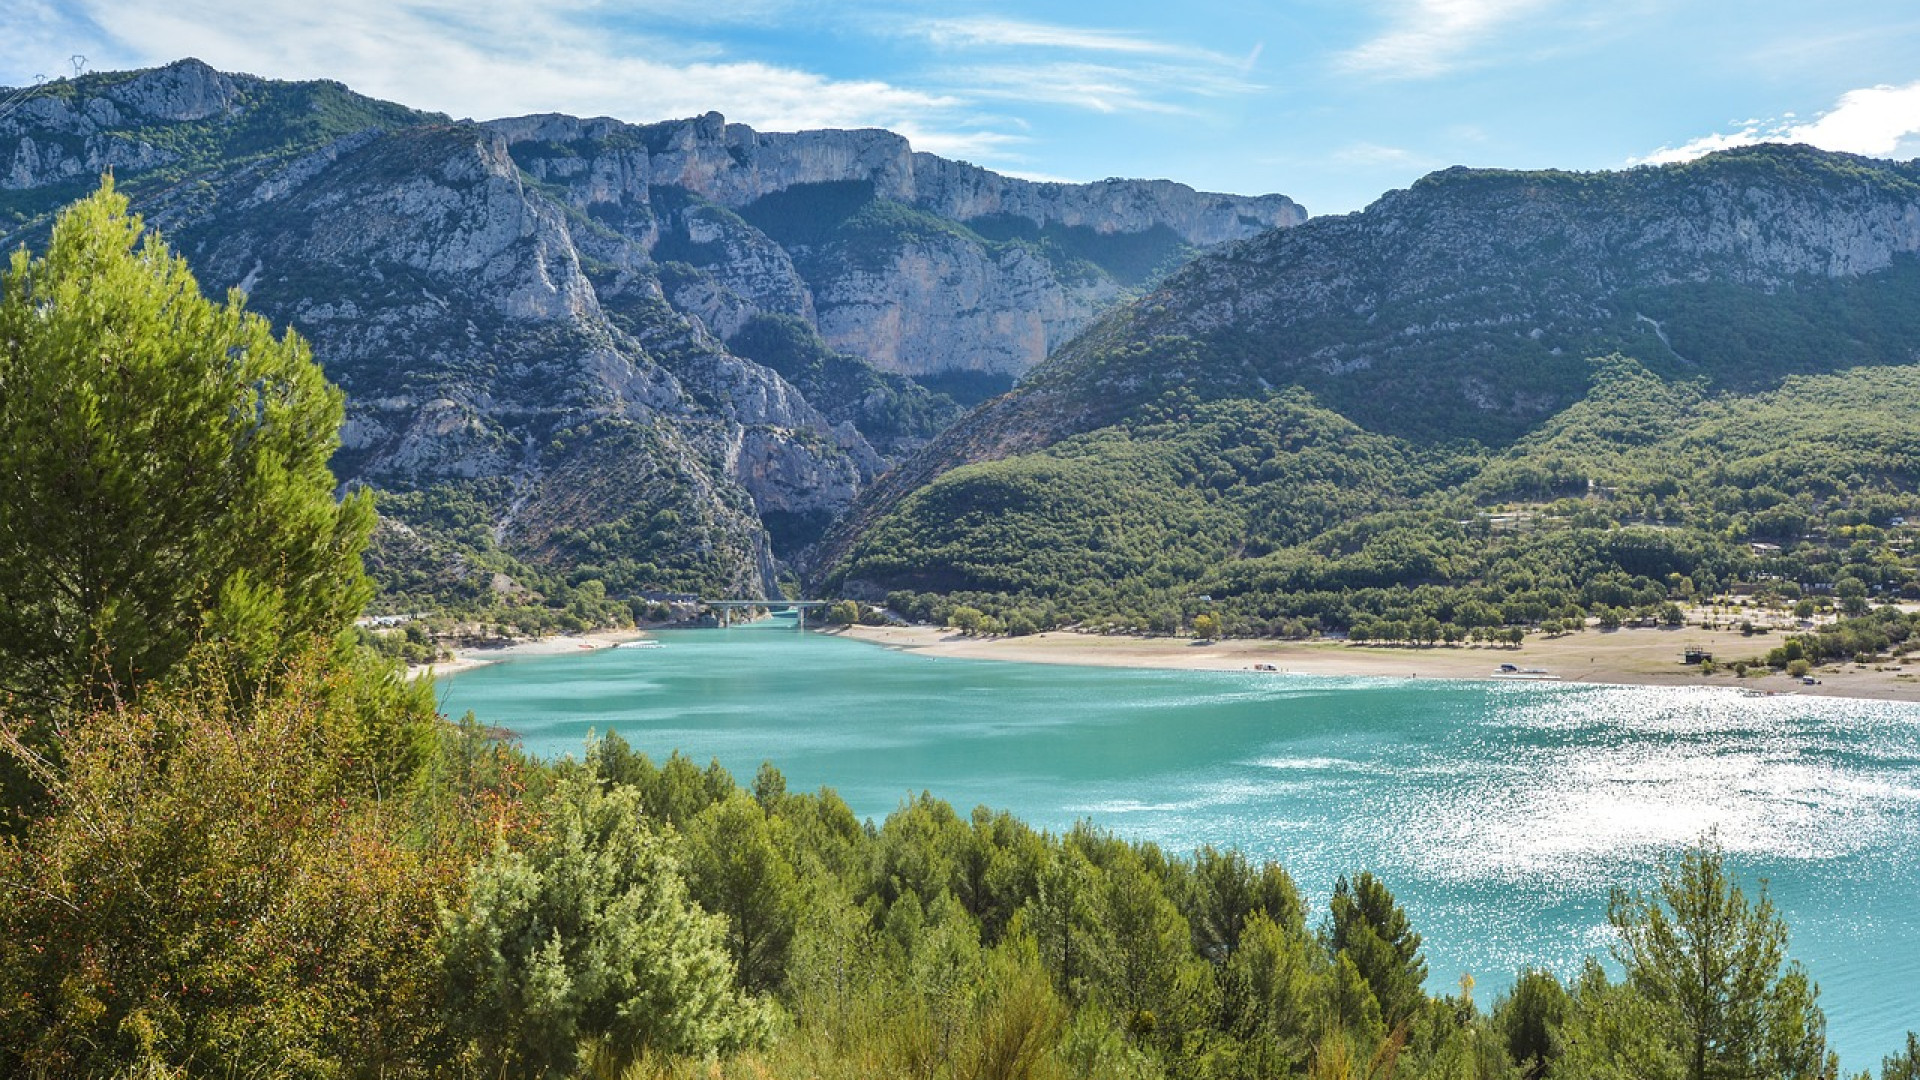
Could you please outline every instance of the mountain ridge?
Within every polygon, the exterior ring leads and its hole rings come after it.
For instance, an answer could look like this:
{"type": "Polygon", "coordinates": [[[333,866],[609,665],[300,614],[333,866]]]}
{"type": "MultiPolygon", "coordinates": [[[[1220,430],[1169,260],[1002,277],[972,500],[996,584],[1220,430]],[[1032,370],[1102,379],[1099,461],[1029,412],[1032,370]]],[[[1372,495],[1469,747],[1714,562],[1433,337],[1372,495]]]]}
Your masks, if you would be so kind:
{"type": "Polygon", "coordinates": [[[489,595],[524,596],[529,577],[557,596],[596,580],[613,596],[660,588],[771,593],[783,558],[800,550],[889,463],[958,415],[958,404],[907,374],[1008,380],[1137,284],[1146,269],[1187,256],[1194,244],[1305,217],[1289,199],[1208,196],[1168,182],[1044,186],[914,152],[902,137],[880,132],[759,133],[711,115],[647,125],[544,115],[473,124],[362,97],[335,82],[288,83],[223,73],[191,59],[148,71],[90,75],[43,85],[0,121],[0,243],[41,236],[53,212],[109,170],[211,290],[240,286],[256,309],[304,334],[350,401],[337,474],[381,489],[386,603],[487,604],[489,595]],[[992,210],[981,229],[935,212],[944,206],[992,210]],[[937,196],[909,203],[911,177],[942,177],[937,196]],[[775,230],[797,222],[806,242],[778,240],[748,218],[775,230]],[[805,214],[829,203],[839,215],[809,223],[805,214]]]}
{"type": "MultiPolygon", "coordinates": [[[[1596,174],[1448,169],[1353,214],[1322,218],[1205,252],[1148,294],[1103,316],[1007,395],[983,406],[868,490],[817,550],[816,579],[876,599],[898,589],[961,592],[988,606],[1022,608],[1036,596],[996,590],[1014,581],[1050,581],[1058,559],[1022,537],[1056,528],[1017,513],[972,536],[946,518],[972,520],[1047,499],[1048,470],[1062,460],[1097,462],[1096,452],[1141,460],[1149,499],[1191,507],[1193,528],[1218,532],[1207,571],[1148,554],[1128,566],[1142,589],[1161,597],[1231,593],[1219,579],[1240,560],[1295,549],[1308,562],[1345,550],[1330,534],[1320,555],[1300,497],[1274,486],[1288,459],[1261,422],[1302,424],[1348,468],[1382,461],[1379,448],[1345,450],[1339,424],[1388,440],[1407,463],[1441,455],[1454,477],[1440,484],[1410,463],[1357,517],[1418,509],[1435,536],[1502,500],[1588,499],[1616,484],[1615,462],[1529,463],[1530,436],[1595,396],[1647,385],[1640,376],[1775,416],[1788,407],[1772,398],[1788,378],[1910,367],[1920,356],[1920,164],[1879,162],[1800,147],[1764,147],[1719,153],[1685,165],[1596,174]],[[1235,411],[1282,409],[1262,422],[1235,411]]],[[[1813,491],[1806,470],[1778,481],[1799,519],[1819,522],[1855,499],[1898,492],[1907,456],[1842,447],[1857,482],[1813,491]]],[[[1645,474],[1633,477],[1662,513],[1703,526],[1714,516],[1703,504],[1736,497],[1702,483],[1686,501],[1645,474]]],[[[1411,595],[1424,582],[1468,583],[1492,568],[1467,552],[1450,564],[1377,579],[1411,595]]],[[[1711,579],[1761,572],[1741,551],[1715,550],[1711,579]]],[[[1911,388],[1894,381],[1883,406],[1907,416],[1911,388]]],[[[1126,519],[1130,496],[1115,486],[1104,512],[1126,519]]],[[[1813,381],[1808,391],[1853,394],[1850,384],[1813,381]]],[[[1086,484],[1119,484],[1082,473],[1072,499],[1086,501],[1086,484]]],[[[1096,615],[1109,598],[1078,601],[1078,616],[1096,615]]],[[[1290,572],[1274,580],[1322,580],[1290,572]]],[[[1632,469],[1655,467],[1644,452],[1632,469]]],[[[1710,445],[1699,460],[1722,461],[1710,445]]]]}

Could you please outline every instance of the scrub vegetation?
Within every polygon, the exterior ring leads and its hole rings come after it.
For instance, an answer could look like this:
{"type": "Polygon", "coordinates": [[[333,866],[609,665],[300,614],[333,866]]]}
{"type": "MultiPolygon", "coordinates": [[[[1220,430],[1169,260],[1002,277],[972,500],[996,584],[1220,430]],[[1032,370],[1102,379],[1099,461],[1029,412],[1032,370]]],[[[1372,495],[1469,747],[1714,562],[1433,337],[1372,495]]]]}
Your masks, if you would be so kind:
{"type": "MultiPolygon", "coordinates": [[[[861,538],[835,578],[844,588],[885,591],[895,608],[936,620],[965,605],[1012,630],[1063,625],[1172,633],[1211,613],[1238,635],[1306,636],[1330,631],[1368,640],[1426,642],[1668,620],[1680,609],[1739,588],[1787,609],[1801,603],[1858,617],[1885,603],[1920,598],[1920,501],[1913,495],[1920,459],[1909,433],[1920,408],[1920,372],[1904,366],[1793,378],[1770,393],[1730,398],[1659,378],[1633,360],[1615,356],[1596,362],[1596,390],[1526,439],[1499,451],[1469,443],[1423,444],[1365,431],[1296,389],[1253,400],[1202,401],[1190,392],[1171,392],[1124,423],[1061,441],[1046,450],[954,469],[904,499],[861,538]]],[[[1903,642],[1913,623],[1897,617],[1887,624],[1903,642]]]]}

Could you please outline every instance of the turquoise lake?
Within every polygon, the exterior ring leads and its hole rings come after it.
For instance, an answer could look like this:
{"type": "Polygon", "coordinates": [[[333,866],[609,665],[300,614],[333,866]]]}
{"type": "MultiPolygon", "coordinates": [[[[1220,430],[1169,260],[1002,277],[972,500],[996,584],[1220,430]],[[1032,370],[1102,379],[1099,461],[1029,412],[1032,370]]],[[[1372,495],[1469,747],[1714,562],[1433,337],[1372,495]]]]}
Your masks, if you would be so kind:
{"type": "Polygon", "coordinates": [[[1573,973],[1585,955],[1604,955],[1609,885],[1648,886],[1681,847],[1714,828],[1750,892],[1761,877],[1792,928],[1790,950],[1820,985],[1832,1043],[1848,1071],[1873,1068],[1920,1024],[1920,706],[1703,690],[1424,680],[1341,679],[1242,672],[1149,671],[935,659],[797,631],[777,621],[739,628],[661,633],[662,649],[625,649],[498,663],[441,682],[442,708],[511,729],[533,753],[579,756],[588,730],[613,730],[656,758],[678,749],[703,763],[715,757],[746,784],[762,760],[774,761],[796,791],[832,786],[859,814],[877,819],[923,788],[965,812],[979,804],[1008,809],[1035,825],[1059,830],[1082,818],[1180,853],[1207,842],[1282,862],[1321,909],[1337,874],[1368,868],[1384,878],[1425,936],[1433,990],[1451,991],[1463,970],[1474,974],[1483,1006],[1527,963],[1573,973]]]}

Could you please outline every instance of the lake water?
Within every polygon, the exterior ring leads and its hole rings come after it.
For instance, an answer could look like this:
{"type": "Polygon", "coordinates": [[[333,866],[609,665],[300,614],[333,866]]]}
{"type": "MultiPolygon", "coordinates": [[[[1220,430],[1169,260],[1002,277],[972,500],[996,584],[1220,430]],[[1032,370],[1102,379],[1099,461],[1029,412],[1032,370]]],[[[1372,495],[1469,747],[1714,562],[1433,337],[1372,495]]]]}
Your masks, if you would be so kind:
{"type": "Polygon", "coordinates": [[[619,649],[497,664],[442,682],[443,708],[514,730],[533,753],[579,755],[587,730],[613,730],[657,759],[678,748],[702,763],[716,757],[745,784],[764,759],[779,765],[794,791],[833,786],[858,814],[879,818],[923,788],[965,812],[982,803],[1056,831],[1082,818],[1180,853],[1207,842],[1282,862],[1321,908],[1336,874],[1368,868],[1383,877],[1425,937],[1433,991],[1451,991],[1462,971],[1473,973],[1483,1005],[1526,963],[1572,973],[1585,955],[1605,953],[1607,889],[1614,883],[1648,887],[1681,847],[1714,828],[1747,886],[1764,877],[1792,932],[1790,951],[1817,979],[1843,1069],[1874,1068],[1920,1023],[1920,706],[1699,690],[1130,670],[936,659],[808,633],[780,623],[661,634],[663,649],[619,649]]]}

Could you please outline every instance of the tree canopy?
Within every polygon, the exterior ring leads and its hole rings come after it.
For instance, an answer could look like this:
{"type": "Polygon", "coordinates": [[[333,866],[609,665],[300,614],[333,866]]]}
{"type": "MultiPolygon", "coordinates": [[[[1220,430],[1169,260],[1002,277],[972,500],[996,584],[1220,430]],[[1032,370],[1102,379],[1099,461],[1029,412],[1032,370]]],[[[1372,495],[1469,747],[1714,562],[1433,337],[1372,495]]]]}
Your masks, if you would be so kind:
{"type": "Polygon", "coordinates": [[[344,404],[296,334],[277,336],[234,290],[222,304],[206,300],[184,261],[144,227],[110,179],[58,217],[44,255],[15,251],[0,288],[0,606],[0,688],[20,707],[45,716],[75,705],[74,694],[125,695],[168,673],[198,641],[217,639],[259,661],[279,655],[294,638],[338,634],[360,612],[370,593],[360,557],[373,523],[372,502],[358,493],[337,501],[328,462],[337,445],[344,404]]]}
{"type": "Polygon", "coordinates": [[[1730,1077],[1798,1078],[1833,1075],[1825,1050],[1825,1019],[1815,1003],[1819,992],[1796,963],[1786,961],[1787,928],[1762,889],[1758,901],[1749,901],[1728,872],[1723,851],[1713,840],[1687,851],[1651,896],[1615,890],[1608,917],[1620,935],[1615,952],[1629,983],[1668,1021],[1662,1025],[1688,1080],[1730,1077]]]}

